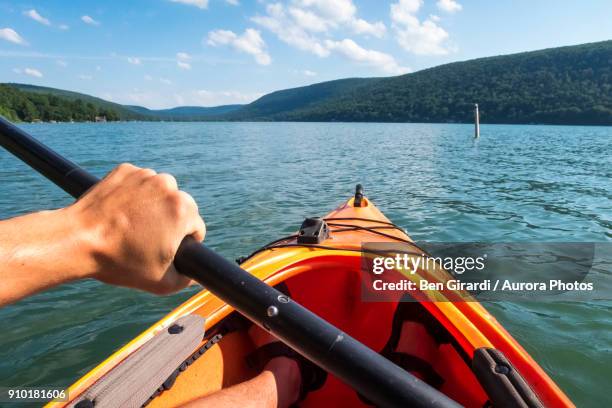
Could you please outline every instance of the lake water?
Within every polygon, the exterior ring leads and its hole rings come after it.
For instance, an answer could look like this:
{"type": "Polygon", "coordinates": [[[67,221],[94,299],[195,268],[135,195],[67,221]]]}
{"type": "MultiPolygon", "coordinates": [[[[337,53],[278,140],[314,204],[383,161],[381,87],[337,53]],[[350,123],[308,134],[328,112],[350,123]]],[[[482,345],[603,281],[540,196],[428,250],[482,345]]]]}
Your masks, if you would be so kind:
{"type": "MultiPolygon", "coordinates": [[[[323,215],[353,194],[355,183],[363,183],[366,193],[390,219],[407,230],[415,240],[444,241],[540,242],[551,241],[612,242],[612,127],[576,127],[481,125],[481,139],[473,140],[473,126],[422,124],[269,123],[111,123],[107,124],[46,124],[22,126],[47,144],[99,176],[124,160],[174,174],[182,187],[194,196],[208,225],[207,244],[232,260],[278,237],[294,232],[306,216],[323,215]]],[[[1,334],[0,385],[67,386],[89,369],[195,292],[195,288],[164,298],[87,281],[67,285],[35,296],[0,310],[1,334]]],[[[579,303],[495,303],[486,306],[579,406],[599,406],[610,399],[608,391],[612,364],[612,302],[579,303]]],[[[65,194],[4,151],[0,150],[0,219],[71,203],[65,194]]]]}

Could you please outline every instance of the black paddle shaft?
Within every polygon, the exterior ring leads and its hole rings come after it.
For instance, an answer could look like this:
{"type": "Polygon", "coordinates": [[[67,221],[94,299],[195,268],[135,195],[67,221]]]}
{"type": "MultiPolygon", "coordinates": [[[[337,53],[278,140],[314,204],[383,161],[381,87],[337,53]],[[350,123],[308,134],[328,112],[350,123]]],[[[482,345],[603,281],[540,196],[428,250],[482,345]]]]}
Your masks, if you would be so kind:
{"type": "MultiPolygon", "coordinates": [[[[175,257],[174,264],[179,272],[199,282],[208,290],[251,320],[271,333],[304,356],[349,385],[377,406],[384,407],[459,407],[459,404],[402,369],[281,293],[190,237],[186,237],[182,242],[175,257]]],[[[74,197],[78,198],[100,180],[42,144],[22,130],[0,117],[0,144],[20,159],[74,197]]]]}

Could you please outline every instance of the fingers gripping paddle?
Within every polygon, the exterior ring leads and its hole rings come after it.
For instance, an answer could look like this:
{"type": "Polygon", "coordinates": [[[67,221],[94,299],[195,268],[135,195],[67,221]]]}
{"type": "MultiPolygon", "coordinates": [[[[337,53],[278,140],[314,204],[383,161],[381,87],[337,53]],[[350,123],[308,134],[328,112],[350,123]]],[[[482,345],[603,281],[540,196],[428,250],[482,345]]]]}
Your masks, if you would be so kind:
{"type": "MultiPolygon", "coordinates": [[[[258,325],[267,329],[274,335],[301,354],[352,387],[376,405],[382,407],[459,407],[460,405],[314,314],[294,301],[286,302],[286,297],[281,293],[190,237],[186,237],[182,242],[175,256],[174,265],[179,272],[199,282],[208,290],[258,325]]],[[[0,144],[13,154],[77,199],[98,182],[97,178],[44,145],[0,116],[0,144]]]]}

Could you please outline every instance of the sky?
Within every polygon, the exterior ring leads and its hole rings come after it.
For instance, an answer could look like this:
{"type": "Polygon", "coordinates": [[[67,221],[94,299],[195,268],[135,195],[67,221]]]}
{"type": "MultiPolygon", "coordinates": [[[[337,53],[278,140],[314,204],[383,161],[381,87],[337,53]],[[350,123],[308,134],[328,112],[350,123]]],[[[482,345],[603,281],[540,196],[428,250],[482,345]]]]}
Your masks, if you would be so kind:
{"type": "Polygon", "coordinates": [[[84,0],[10,1],[0,0],[0,82],[28,83],[82,92],[116,102],[158,109],[184,105],[207,106],[250,102],[271,91],[342,78],[399,75],[454,61],[612,39],[612,3],[608,0],[577,1],[569,0],[497,0],[493,1],[457,0],[252,0],[142,0],[100,1],[84,0]]]}

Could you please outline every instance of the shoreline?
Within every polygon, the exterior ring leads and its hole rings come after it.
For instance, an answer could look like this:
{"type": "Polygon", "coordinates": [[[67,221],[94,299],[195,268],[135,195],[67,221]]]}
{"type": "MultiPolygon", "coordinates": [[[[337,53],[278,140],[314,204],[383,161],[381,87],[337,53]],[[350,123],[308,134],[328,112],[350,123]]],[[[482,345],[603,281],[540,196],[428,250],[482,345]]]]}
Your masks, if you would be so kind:
{"type": "MultiPolygon", "coordinates": [[[[296,124],[376,124],[433,125],[464,125],[473,126],[474,124],[470,122],[395,122],[357,121],[294,121],[250,120],[241,121],[237,120],[195,120],[191,121],[187,120],[130,120],[128,121],[108,121],[104,122],[84,121],[77,121],[69,122],[65,121],[47,122],[12,122],[19,125],[25,124],[29,125],[74,124],[98,124],[102,125],[106,124],[129,123],[252,123],[271,123],[296,124]]],[[[480,122],[481,126],[501,125],[508,126],[548,126],[571,127],[612,127],[612,124],[569,124],[547,123],[504,123],[506,122],[484,123],[480,122]]]]}

